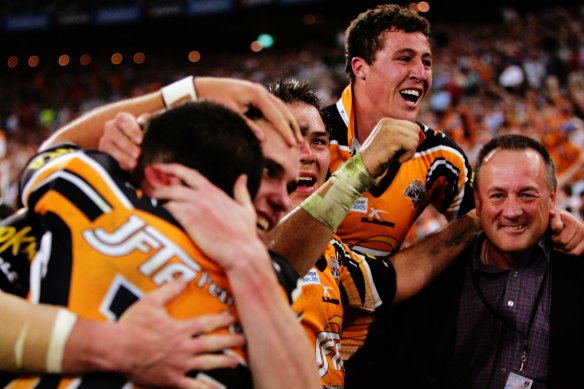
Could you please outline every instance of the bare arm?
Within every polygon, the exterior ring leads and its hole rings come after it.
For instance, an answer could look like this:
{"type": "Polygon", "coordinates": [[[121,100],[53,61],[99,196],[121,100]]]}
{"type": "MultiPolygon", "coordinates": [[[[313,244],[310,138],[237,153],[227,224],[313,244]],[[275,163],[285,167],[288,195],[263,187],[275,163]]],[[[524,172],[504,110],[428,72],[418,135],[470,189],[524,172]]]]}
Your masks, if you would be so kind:
{"type": "MultiPolygon", "coordinates": [[[[200,99],[208,99],[225,105],[241,113],[245,113],[251,106],[260,110],[266,118],[282,135],[290,145],[294,145],[302,141],[300,130],[296,120],[287,106],[258,83],[230,78],[198,77],[193,79],[193,89],[200,99]]],[[[45,149],[53,145],[66,141],[74,142],[84,148],[97,148],[105,126],[106,122],[115,118],[118,113],[125,112],[137,117],[145,113],[154,113],[166,108],[162,90],[144,95],[107,104],[91,111],[58,130],[41,145],[41,149],[45,149]]],[[[259,138],[263,136],[261,129],[250,122],[259,138]]]]}
{"type": "Polygon", "coordinates": [[[25,300],[11,295],[0,293],[0,305],[3,315],[9,320],[2,320],[0,327],[2,335],[0,345],[0,369],[5,371],[58,372],[73,374],[95,371],[114,371],[124,374],[135,383],[149,386],[191,388],[195,380],[185,375],[190,370],[235,367],[237,359],[221,354],[209,354],[218,350],[243,344],[244,340],[240,335],[204,335],[204,333],[219,327],[229,326],[233,321],[232,317],[225,315],[204,316],[187,320],[174,320],[167,315],[164,305],[185,288],[181,283],[166,285],[146,295],[128,309],[119,322],[111,323],[87,320],[67,312],[62,307],[32,304],[25,300]],[[17,346],[20,339],[22,347],[17,346]],[[63,329],[70,328],[70,332],[63,329]]]}
{"type": "Polygon", "coordinates": [[[145,113],[153,113],[165,108],[160,90],[145,95],[107,104],[96,108],[69,123],[58,130],[42,143],[40,150],[46,149],[56,144],[64,142],[72,142],[77,144],[83,148],[97,148],[101,137],[103,135],[104,127],[107,121],[115,118],[118,112],[126,112],[135,116],[145,113]]]}
{"type": "Polygon", "coordinates": [[[440,230],[429,235],[414,244],[391,255],[390,260],[395,268],[397,281],[397,289],[394,304],[411,297],[430,284],[430,282],[458,257],[480,230],[480,224],[474,209],[465,215],[450,222],[440,230]]]}
{"type": "Polygon", "coordinates": [[[285,386],[293,388],[320,388],[316,365],[308,340],[296,316],[285,298],[276,278],[269,254],[257,234],[255,210],[246,188],[246,180],[241,176],[235,186],[235,200],[228,196],[196,171],[174,164],[156,166],[161,170],[181,179],[187,185],[165,186],[155,188],[152,194],[155,198],[168,200],[165,205],[186,230],[199,248],[218,263],[226,271],[235,300],[236,308],[244,329],[255,388],[271,388],[285,386]]]}
{"type": "Polygon", "coordinates": [[[267,236],[269,248],[287,258],[294,266],[300,275],[304,276],[324,250],[333,233],[352,206],[355,200],[373,184],[375,178],[381,177],[394,157],[400,163],[412,158],[418,145],[420,128],[417,124],[407,121],[386,118],[380,121],[362,147],[360,153],[354,156],[335,172],[327,182],[299,206],[293,209],[267,236]]]}

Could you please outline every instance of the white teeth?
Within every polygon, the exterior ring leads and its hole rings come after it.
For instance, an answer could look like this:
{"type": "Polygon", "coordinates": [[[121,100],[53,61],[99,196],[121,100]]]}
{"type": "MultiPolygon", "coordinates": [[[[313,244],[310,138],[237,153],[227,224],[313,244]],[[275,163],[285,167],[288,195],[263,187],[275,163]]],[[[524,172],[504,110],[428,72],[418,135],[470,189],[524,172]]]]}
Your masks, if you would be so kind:
{"type": "Polygon", "coordinates": [[[406,94],[411,95],[417,97],[421,96],[420,95],[419,91],[411,89],[407,89],[409,90],[405,90],[401,91],[402,94],[406,94]]]}
{"type": "Polygon", "coordinates": [[[259,230],[264,232],[268,231],[269,227],[269,221],[265,219],[261,218],[258,218],[256,225],[259,230]]]}
{"type": "Polygon", "coordinates": [[[298,177],[297,182],[298,185],[301,186],[312,186],[315,182],[316,181],[314,178],[305,176],[303,177],[298,177]]]}
{"type": "Polygon", "coordinates": [[[518,225],[516,226],[508,226],[504,227],[507,229],[514,230],[519,230],[525,227],[523,226],[525,225],[518,225]]]}

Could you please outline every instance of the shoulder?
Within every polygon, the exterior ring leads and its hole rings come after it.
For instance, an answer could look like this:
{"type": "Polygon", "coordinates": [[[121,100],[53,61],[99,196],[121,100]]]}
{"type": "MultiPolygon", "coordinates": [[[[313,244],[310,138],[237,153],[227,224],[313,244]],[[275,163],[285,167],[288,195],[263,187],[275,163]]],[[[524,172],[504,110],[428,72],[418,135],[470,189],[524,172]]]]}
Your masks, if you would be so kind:
{"type": "Polygon", "coordinates": [[[424,123],[418,122],[424,133],[426,139],[419,145],[418,151],[423,151],[431,149],[437,147],[445,147],[453,150],[460,154],[466,158],[465,154],[461,147],[457,144],[445,133],[437,129],[431,128],[424,123]]]}
{"type": "Polygon", "coordinates": [[[94,150],[85,151],[73,144],[62,144],[42,151],[32,158],[23,171],[20,183],[19,194],[21,205],[31,207],[30,202],[50,190],[56,190],[64,194],[69,193],[66,189],[75,187],[83,190],[97,182],[109,183],[105,186],[113,186],[109,184],[111,177],[122,176],[121,170],[113,158],[107,154],[94,150]]]}

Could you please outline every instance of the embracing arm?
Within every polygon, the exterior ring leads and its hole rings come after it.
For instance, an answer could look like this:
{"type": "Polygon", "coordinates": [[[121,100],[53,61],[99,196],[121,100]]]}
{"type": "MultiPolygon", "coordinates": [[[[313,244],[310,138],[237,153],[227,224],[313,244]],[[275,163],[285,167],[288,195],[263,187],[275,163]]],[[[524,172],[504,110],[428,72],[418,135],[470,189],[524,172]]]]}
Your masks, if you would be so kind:
{"type": "MultiPolygon", "coordinates": [[[[289,108],[280,100],[267,91],[264,87],[257,83],[237,79],[209,77],[187,77],[153,92],[142,96],[130,98],[104,105],[94,109],[59,129],[40,146],[42,150],[56,144],[68,141],[76,143],[83,148],[97,148],[105,126],[106,122],[115,118],[118,113],[125,112],[136,117],[146,113],[153,113],[178,104],[183,101],[197,99],[207,99],[223,104],[240,113],[246,113],[251,106],[259,109],[266,118],[282,135],[291,146],[302,141],[300,129],[289,108]]],[[[133,143],[141,144],[141,136],[133,131],[129,136],[136,136],[140,139],[130,138],[133,143]]],[[[263,137],[260,128],[251,124],[259,138],[263,137]]]]}
{"type": "Polygon", "coordinates": [[[398,303],[416,294],[424,288],[449,265],[455,261],[459,255],[471,242],[480,230],[480,223],[473,209],[466,214],[450,222],[440,230],[429,235],[414,244],[391,255],[390,259],[395,269],[397,281],[397,288],[394,303],[398,303]]]}
{"type": "Polygon", "coordinates": [[[41,304],[34,304],[12,295],[0,293],[0,310],[4,319],[0,323],[0,370],[18,372],[23,371],[74,374],[96,371],[107,371],[123,373],[135,383],[148,386],[186,388],[192,387],[195,380],[185,375],[192,369],[207,369],[236,366],[237,360],[222,354],[210,354],[223,348],[241,345],[244,341],[240,335],[203,335],[218,327],[228,327],[234,319],[226,315],[203,316],[186,320],[174,320],[167,315],[164,304],[179,294],[184,288],[183,283],[172,283],[147,294],[128,309],[119,322],[111,323],[87,320],[77,316],[61,307],[41,304]]]}
{"type": "Polygon", "coordinates": [[[293,388],[320,388],[314,356],[310,351],[309,342],[296,316],[281,292],[267,250],[260,246],[240,251],[240,257],[250,255],[251,261],[237,261],[227,273],[234,296],[238,314],[244,328],[244,333],[247,341],[250,363],[253,373],[255,388],[270,388],[281,387],[283,382],[293,388]],[[272,372],[266,373],[266,366],[271,366],[272,372]],[[249,266],[249,263],[254,263],[259,266],[249,266]]]}

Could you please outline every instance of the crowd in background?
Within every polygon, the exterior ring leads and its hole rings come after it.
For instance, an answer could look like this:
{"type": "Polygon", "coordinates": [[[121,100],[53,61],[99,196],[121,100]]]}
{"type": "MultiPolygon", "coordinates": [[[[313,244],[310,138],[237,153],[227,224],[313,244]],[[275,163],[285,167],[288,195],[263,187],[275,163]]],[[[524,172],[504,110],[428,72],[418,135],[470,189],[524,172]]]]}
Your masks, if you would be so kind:
{"type": "MultiPolygon", "coordinates": [[[[547,146],[555,160],[559,182],[557,203],[584,221],[584,40],[584,6],[551,8],[540,12],[521,12],[511,7],[505,8],[497,22],[481,23],[460,21],[444,23],[432,21],[431,35],[434,61],[432,92],[422,109],[420,119],[430,126],[444,131],[459,144],[473,163],[478,149],[493,135],[507,133],[522,133],[541,141],[547,146]]],[[[339,31],[339,42],[335,46],[310,41],[296,47],[275,48],[257,53],[216,52],[207,54],[201,63],[184,66],[162,61],[140,66],[129,64],[82,69],[41,68],[16,77],[7,71],[2,75],[4,88],[0,91],[0,128],[5,141],[0,143],[0,157],[4,157],[0,181],[3,207],[10,209],[16,205],[17,177],[25,163],[39,145],[50,133],[79,115],[99,105],[125,97],[141,95],[185,76],[193,74],[242,78],[262,83],[289,76],[309,80],[325,105],[337,100],[347,80],[344,69],[343,31],[339,31]]],[[[410,235],[409,243],[440,226],[445,221],[428,209],[410,235]]]]}

